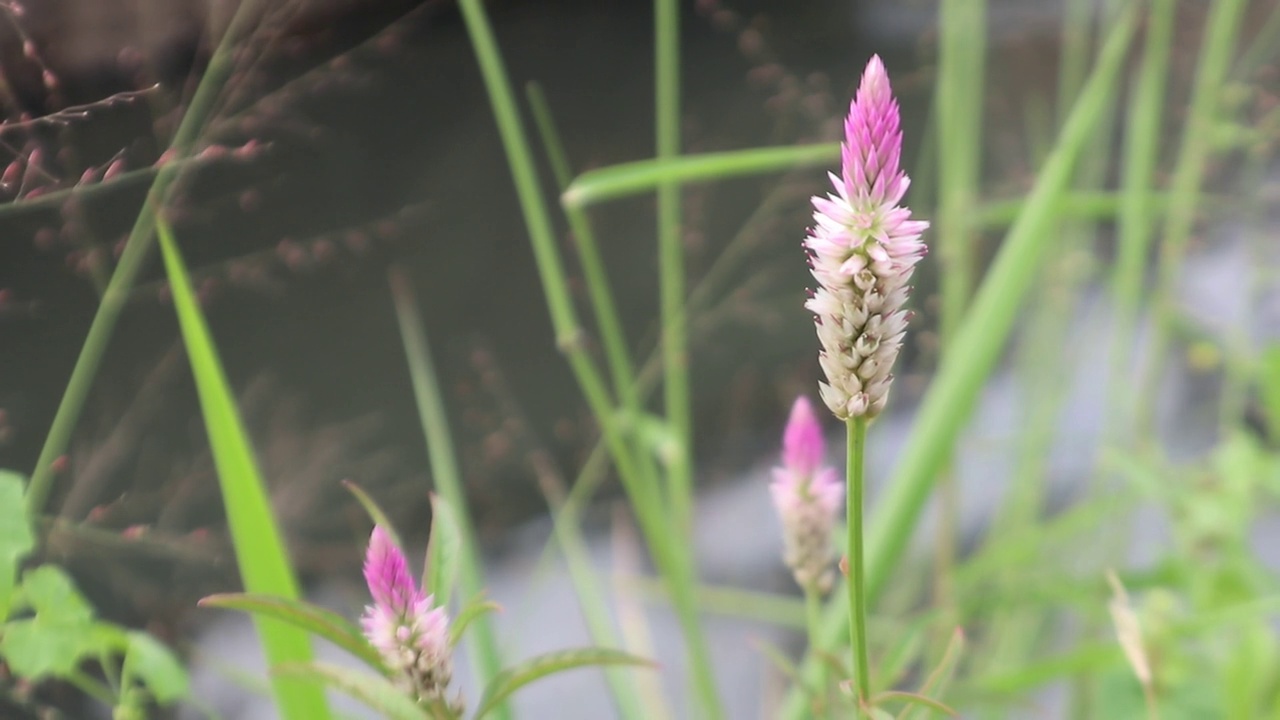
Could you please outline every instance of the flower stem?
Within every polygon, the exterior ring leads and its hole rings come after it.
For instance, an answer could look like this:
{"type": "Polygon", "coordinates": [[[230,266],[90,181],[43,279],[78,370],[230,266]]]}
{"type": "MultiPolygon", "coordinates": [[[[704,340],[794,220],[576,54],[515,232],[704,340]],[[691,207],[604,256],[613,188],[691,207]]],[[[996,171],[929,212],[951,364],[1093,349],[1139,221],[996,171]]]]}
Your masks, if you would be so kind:
{"type": "MultiPolygon", "coordinates": [[[[814,648],[819,647],[822,623],[822,596],[814,581],[805,585],[804,590],[807,628],[809,647],[814,648]]],[[[820,667],[819,673],[816,679],[816,686],[825,706],[827,695],[826,677],[825,668],[820,667]]]]}
{"type": "Polygon", "coordinates": [[[859,706],[868,701],[870,697],[869,663],[866,634],[865,577],[863,539],[863,519],[864,461],[867,421],[862,415],[846,420],[848,443],[847,449],[848,505],[848,580],[851,639],[857,684],[859,706]]]}

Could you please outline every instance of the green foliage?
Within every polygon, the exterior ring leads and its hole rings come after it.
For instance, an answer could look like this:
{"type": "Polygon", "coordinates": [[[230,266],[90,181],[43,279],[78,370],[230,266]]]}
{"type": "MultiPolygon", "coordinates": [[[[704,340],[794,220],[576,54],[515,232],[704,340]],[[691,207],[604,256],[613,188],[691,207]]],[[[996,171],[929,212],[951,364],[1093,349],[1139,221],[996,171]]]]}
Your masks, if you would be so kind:
{"type": "Polygon", "coordinates": [[[169,649],[145,633],[129,631],[117,625],[97,619],[90,603],[83,597],[70,576],[54,565],[46,564],[27,570],[16,585],[12,579],[22,561],[34,548],[34,539],[22,503],[24,484],[22,476],[0,470],[0,574],[6,579],[0,604],[0,660],[14,676],[34,683],[54,679],[83,684],[82,668],[92,660],[108,671],[119,662],[124,666],[119,687],[95,694],[121,712],[143,707],[151,700],[165,706],[186,697],[189,689],[185,670],[169,649]]]}
{"type": "Polygon", "coordinates": [[[437,604],[447,606],[452,598],[459,571],[459,565],[462,560],[462,532],[453,508],[433,493],[431,497],[432,519],[425,571],[423,580],[425,590],[436,597],[437,604]]]}
{"type": "MultiPolygon", "coordinates": [[[[182,335],[196,384],[202,413],[216,468],[241,577],[247,591],[293,599],[298,597],[297,583],[269,504],[262,477],[206,322],[169,224],[160,220],[157,230],[182,335]]],[[[313,652],[307,635],[286,624],[264,618],[256,622],[269,664],[310,661],[313,652]]],[[[327,703],[319,688],[287,679],[278,679],[272,684],[281,714],[289,720],[322,720],[330,716],[327,703]]]]}
{"type": "Polygon", "coordinates": [[[474,716],[475,720],[480,720],[516,691],[534,681],[567,670],[588,666],[621,665],[654,665],[651,661],[622,651],[600,648],[579,649],[558,651],[541,655],[521,663],[497,675],[483,693],[474,716]]]}
{"type": "Polygon", "coordinates": [[[302,679],[332,687],[359,700],[391,720],[443,720],[450,716],[434,713],[414,701],[400,688],[384,677],[353,672],[349,669],[322,663],[289,663],[275,667],[272,671],[274,675],[302,679]]]}
{"type": "Polygon", "coordinates": [[[281,621],[291,626],[323,638],[375,668],[381,669],[383,665],[380,655],[370,644],[356,625],[340,615],[320,607],[302,601],[267,595],[230,593],[208,596],[200,601],[199,606],[238,610],[281,621]]]}

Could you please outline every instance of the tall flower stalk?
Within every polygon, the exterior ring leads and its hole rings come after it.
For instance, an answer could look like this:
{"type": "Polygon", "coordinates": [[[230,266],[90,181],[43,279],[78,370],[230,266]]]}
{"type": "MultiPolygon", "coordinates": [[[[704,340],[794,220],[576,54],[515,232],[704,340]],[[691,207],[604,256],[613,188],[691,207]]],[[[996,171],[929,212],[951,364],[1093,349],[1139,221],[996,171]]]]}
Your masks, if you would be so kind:
{"type": "Polygon", "coordinates": [[[893,369],[910,316],[905,308],[911,275],[926,249],[921,238],[929,223],[910,219],[910,209],[899,205],[910,183],[900,164],[902,137],[898,105],[881,59],[874,55],[866,66],[845,123],[841,175],[830,174],[835,193],[813,198],[815,224],[804,241],[812,273],[819,285],[805,305],[815,316],[821,350],[818,357],[827,381],[820,383],[821,398],[836,417],[846,422],[848,437],[848,547],[850,626],[860,703],[869,702],[870,690],[865,614],[863,531],[863,460],[867,423],[885,408],[893,369]]]}

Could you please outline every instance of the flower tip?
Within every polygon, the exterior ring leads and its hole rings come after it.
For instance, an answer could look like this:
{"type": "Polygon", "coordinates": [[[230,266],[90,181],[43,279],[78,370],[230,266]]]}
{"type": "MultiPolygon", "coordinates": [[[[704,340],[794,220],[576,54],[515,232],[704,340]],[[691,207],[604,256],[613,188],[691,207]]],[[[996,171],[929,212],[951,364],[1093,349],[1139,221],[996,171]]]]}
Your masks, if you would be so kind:
{"type": "Polygon", "coordinates": [[[786,467],[803,476],[808,476],[817,469],[823,460],[824,450],[824,441],[821,427],[808,398],[802,395],[798,397],[793,404],[784,434],[783,462],[786,467]]]}

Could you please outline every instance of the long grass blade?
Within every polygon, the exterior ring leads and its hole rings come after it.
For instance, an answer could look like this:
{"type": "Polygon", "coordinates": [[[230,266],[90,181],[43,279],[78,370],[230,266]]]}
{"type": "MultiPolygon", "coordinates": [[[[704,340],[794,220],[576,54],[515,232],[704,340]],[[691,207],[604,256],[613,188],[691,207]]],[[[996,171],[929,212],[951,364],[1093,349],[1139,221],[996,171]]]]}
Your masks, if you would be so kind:
{"type": "MultiPolygon", "coordinates": [[[[207,324],[194,292],[172,231],[164,220],[157,221],[156,228],[186,350],[189,357],[221,490],[238,566],[247,593],[274,595],[292,600],[299,598],[298,584],[276,524],[251,444],[238,412],[207,324]]],[[[265,617],[254,617],[269,666],[312,660],[311,641],[305,632],[286,623],[265,617]]],[[[273,677],[272,685],[279,712],[289,720],[321,720],[330,716],[327,702],[319,686],[287,677],[273,677]]]]}

